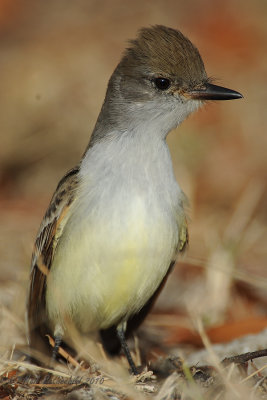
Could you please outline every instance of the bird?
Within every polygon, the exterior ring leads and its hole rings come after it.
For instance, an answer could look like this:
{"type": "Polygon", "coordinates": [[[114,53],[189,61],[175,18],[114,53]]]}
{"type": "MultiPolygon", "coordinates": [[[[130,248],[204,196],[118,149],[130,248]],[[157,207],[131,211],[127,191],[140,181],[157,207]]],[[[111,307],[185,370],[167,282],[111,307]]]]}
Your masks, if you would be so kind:
{"type": "Polygon", "coordinates": [[[28,335],[30,348],[44,352],[47,346],[46,334],[50,334],[56,340],[52,355],[56,357],[59,346],[69,340],[70,324],[82,335],[97,334],[108,354],[117,355],[122,350],[127,358],[132,373],[137,375],[137,368],[130,353],[127,343],[128,336],[141,324],[156,300],[174,266],[178,255],[186,248],[188,241],[187,217],[185,211],[186,197],[175,178],[169,149],[166,140],[167,135],[192,113],[208,101],[238,99],[243,97],[239,92],[216,85],[208,76],[198,49],[178,30],[160,25],[140,28],[136,38],[130,41],[108,83],[105,99],[86,149],[80,161],[59,182],[39,229],[33,250],[27,306],[28,335]]]}

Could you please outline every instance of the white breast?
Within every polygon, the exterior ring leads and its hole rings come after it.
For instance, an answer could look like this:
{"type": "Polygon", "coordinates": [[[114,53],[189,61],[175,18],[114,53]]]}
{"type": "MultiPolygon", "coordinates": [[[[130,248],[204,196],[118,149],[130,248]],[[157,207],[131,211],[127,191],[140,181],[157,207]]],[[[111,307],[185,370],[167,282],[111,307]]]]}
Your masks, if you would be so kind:
{"type": "Polygon", "coordinates": [[[182,195],[173,175],[171,163],[167,146],[158,146],[157,154],[147,163],[145,154],[142,155],[143,163],[139,165],[141,157],[137,152],[145,153],[151,149],[135,149],[131,144],[132,152],[125,150],[125,156],[122,148],[110,149],[111,143],[106,143],[106,148],[101,145],[101,153],[98,154],[96,145],[91,155],[84,159],[80,173],[81,183],[77,198],[72,206],[69,218],[58,246],[47,282],[47,305],[49,317],[53,323],[60,321],[64,326],[64,318],[71,318],[82,332],[87,332],[108,327],[123,320],[127,320],[130,315],[138,312],[152,295],[164,277],[175,254],[179,235],[178,216],[183,212],[180,200],[182,195]]]}

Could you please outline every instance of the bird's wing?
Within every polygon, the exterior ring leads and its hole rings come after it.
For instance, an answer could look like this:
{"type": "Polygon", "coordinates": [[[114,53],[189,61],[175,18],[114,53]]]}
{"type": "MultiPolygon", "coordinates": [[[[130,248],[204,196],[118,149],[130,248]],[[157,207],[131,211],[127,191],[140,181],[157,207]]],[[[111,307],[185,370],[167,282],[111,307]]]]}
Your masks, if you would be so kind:
{"type": "Polygon", "coordinates": [[[60,181],[55,192],[42,222],[36,239],[32,257],[31,271],[30,276],[30,284],[27,308],[28,332],[30,346],[37,350],[44,351],[46,346],[41,337],[48,333],[48,328],[46,325],[46,308],[45,301],[46,281],[58,242],[68,218],[68,211],[73,203],[78,183],[78,178],[79,166],[68,172],[60,181]]]}
{"type": "Polygon", "coordinates": [[[180,216],[179,226],[180,226],[178,243],[177,250],[178,253],[184,252],[187,246],[189,239],[188,230],[187,219],[185,214],[183,214],[181,218],[180,216]]]}

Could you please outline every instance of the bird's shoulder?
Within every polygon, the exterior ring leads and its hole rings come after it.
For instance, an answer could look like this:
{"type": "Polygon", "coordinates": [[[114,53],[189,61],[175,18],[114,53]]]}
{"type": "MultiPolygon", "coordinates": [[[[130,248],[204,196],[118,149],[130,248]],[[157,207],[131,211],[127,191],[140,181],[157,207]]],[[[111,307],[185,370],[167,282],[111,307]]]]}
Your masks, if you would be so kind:
{"type": "Polygon", "coordinates": [[[79,179],[78,178],[79,167],[75,167],[68,172],[59,182],[54,194],[40,226],[36,239],[32,259],[32,270],[37,267],[43,268],[49,270],[55,249],[67,219],[69,209],[74,201],[76,189],[77,189],[79,179]]]}
{"type": "Polygon", "coordinates": [[[185,215],[182,222],[182,223],[180,226],[179,232],[178,249],[176,249],[180,252],[182,252],[186,249],[189,239],[188,228],[187,219],[185,215]]]}
{"type": "Polygon", "coordinates": [[[178,203],[178,207],[176,213],[176,218],[179,229],[178,230],[178,239],[177,252],[181,252],[185,251],[189,241],[188,226],[188,222],[187,211],[189,204],[186,195],[182,192],[181,191],[178,203]]]}

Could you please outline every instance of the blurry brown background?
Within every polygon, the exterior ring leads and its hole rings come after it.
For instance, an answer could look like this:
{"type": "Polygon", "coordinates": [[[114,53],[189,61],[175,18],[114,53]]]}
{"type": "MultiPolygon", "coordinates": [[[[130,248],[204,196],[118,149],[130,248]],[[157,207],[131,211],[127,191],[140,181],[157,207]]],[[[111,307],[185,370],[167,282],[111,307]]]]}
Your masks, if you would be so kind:
{"type": "MultiPolygon", "coordinates": [[[[267,3],[261,0],[201,0],[180,1],[164,0],[147,1],[99,0],[95,1],[81,0],[70,2],[62,0],[0,0],[0,255],[1,347],[25,342],[24,318],[25,297],[32,247],[37,230],[56,184],[62,175],[78,161],[87,144],[103,100],[108,79],[119,60],[128,39],[134,38],[139,27],[155,24],[162,24],[181,30],[199,48],[209,75],[217,79],[218,84],[240,91],[245,96],[242,100],[210,104],[189,119],[168,138],[177,179],[190,200],[190,247],[165,289],[155,311],[173,314],[174,325],[188,327],[196,315],[201,317],[207,326],[266,316],[267,292],[266,200],[267,146],[266,85],[267,81],[266,24],[267,3]]],[[[157,324],[152,316],[147,324],[157,324]]]]}

